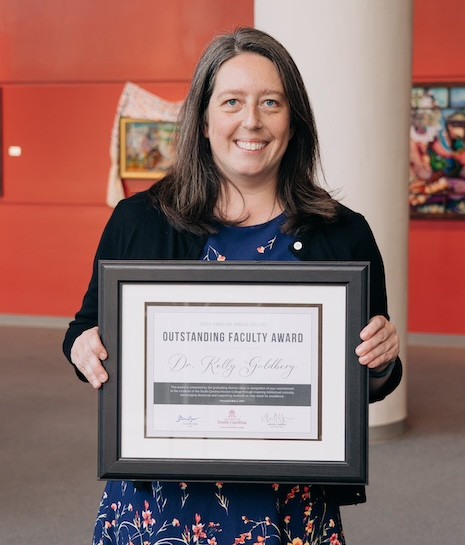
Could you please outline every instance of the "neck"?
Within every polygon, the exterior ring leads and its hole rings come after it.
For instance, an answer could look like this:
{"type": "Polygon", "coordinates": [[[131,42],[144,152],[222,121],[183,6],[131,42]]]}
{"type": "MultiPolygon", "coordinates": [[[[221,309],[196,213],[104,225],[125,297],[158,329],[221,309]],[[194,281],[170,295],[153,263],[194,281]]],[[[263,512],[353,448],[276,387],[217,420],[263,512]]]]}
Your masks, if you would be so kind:
{"type": "Polygon", "coordinates": [[[258,225],[267,222],[281,214],[283,210],[282,205],[276,193],[276,186],[275,184],[259,189],[250,189],[242,190],[229,184],[224,189],[217,204],[219,215],[229,221],[236,222],[242,226],[258,225]]]}

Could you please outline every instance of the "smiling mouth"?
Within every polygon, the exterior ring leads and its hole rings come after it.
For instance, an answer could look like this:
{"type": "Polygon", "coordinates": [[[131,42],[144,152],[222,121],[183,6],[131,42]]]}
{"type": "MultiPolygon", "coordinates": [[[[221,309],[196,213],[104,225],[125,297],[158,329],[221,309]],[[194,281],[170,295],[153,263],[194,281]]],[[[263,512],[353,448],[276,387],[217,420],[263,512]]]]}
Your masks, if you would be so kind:
{"type": "Polygon", "coordinates": [[[236,140],[236,144],[239,148],[250,151],[254,151],[263,149],[267,144],[268,143],[260,142],[254,142],[242,141],[236,140]]]}

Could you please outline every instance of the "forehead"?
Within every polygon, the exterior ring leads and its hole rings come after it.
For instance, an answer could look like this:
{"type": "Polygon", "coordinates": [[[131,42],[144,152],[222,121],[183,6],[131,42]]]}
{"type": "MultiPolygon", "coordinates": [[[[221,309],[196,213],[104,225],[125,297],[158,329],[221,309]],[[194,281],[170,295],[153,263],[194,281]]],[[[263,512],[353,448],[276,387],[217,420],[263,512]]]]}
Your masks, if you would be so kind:
{"type": "Polygon", "coordinates": [[[223,92],[231,88],[238,89],[242,87],[264,88],[269,91],[274,91],[284,93],[284,87],[278,70],[271,60],[263,56],[256,53],[242,53],[224,62],[218,70],[215,79],[213,89],[213,93],[223,92]]]}

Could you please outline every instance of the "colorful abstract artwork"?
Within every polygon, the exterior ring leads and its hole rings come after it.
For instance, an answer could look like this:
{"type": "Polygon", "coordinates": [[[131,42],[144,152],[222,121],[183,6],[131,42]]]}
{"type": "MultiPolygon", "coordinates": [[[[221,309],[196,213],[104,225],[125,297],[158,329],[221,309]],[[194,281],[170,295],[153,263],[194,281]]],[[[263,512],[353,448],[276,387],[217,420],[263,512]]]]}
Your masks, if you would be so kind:
{"type": "Polygon", "coordinates": [[[413,86],[411,97],[410,160],[409,200],[411,217],[465,218],[465,86],[441,86],[413,86]]]}

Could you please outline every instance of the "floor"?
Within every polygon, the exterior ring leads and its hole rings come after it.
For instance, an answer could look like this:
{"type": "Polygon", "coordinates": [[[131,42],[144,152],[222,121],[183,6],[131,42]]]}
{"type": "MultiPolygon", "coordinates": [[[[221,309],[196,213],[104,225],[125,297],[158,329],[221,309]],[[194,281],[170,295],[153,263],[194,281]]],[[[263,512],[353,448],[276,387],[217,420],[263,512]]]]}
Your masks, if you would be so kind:
{"type": "MultiPolygon", "coordinates": [[[[0,366],[2,377],[0,384],[0,545],[15,543],[38,545],[90,545],[94,519],[103,485],[96,477],[97,449],[97,396],[93,389],[77,380],[61,353],[63,330],[58,327],[21,327],[0,325],[0,366]]],[[[465,347],[410,346],[408,350],[408,430],[398,439],[370,446],[370,484],[368,488],[368,503],[354,507],[343,507],[342,513],[348,545],[388,545],[406,543],[436,544],[441,543],[464,544],[465,440],[465,347]]]]}

